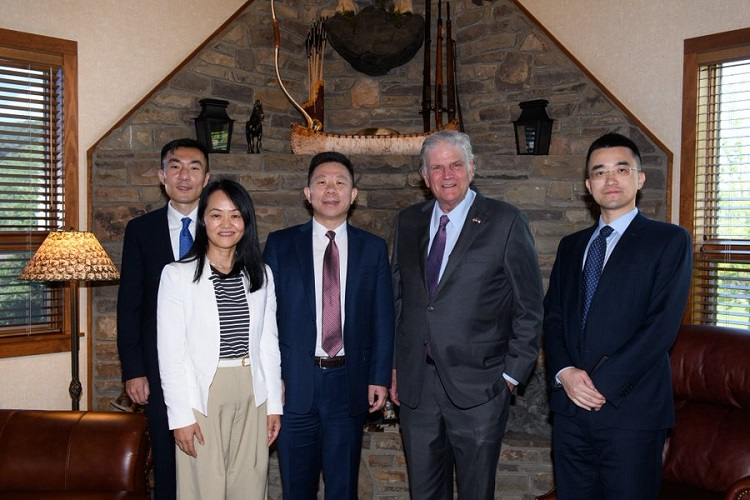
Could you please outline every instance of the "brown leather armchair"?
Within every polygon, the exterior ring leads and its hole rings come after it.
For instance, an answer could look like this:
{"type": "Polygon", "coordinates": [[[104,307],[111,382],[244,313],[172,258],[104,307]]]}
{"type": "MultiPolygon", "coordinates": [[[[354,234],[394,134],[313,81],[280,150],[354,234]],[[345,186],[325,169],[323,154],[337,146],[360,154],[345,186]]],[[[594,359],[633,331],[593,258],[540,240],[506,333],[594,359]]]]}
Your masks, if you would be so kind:
{"type": "Polygon", "coordinates": [[[133,413],[21,410],[0,410],[0,499],[24,500],[85,499],[92,500],[123,499],[136,499],[145,500],[149,499],[148,476],[151,465],[150,446],[145,415],[133,413]]]}
{"type": "MultiPolygon", "coordinates": [[[[683,325],[670,354],[676,410],[676,423],[667,440],[663,456],[663,477],[662,500],[750,500],[750,330],[708,326],[683,325]]],[[[553,500],[557,497],[553,491],[540,496],[536,500],[553,500]]]]}

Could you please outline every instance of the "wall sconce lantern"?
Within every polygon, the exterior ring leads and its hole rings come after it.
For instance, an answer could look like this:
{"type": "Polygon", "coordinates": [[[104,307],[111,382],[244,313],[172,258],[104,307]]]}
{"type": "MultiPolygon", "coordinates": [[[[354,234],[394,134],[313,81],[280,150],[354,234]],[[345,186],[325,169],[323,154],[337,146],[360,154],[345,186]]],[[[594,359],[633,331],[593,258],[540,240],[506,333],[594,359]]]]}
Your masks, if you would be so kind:
{"type": "Polygon", "coordinates": [[[520,103],[521,113],[520,117],[514,122],[515,135],[517,151],[517,155],[548,155],[550,146],[552,126],[554,120],[549,117],[546,112],[547,100],[539,99],[520,103]]]}
{"type": "Polygon", "coordinates": [[[232,134],[234,120],[230,119],[226,112],[226,108],[229,102],[224,100],[210,99],[203,99],[198,102],[202,108],[199,116],[195,118],[195,127],[197,140],[206,147],[209,153],[229,153],[230,149],[232,134]]]}

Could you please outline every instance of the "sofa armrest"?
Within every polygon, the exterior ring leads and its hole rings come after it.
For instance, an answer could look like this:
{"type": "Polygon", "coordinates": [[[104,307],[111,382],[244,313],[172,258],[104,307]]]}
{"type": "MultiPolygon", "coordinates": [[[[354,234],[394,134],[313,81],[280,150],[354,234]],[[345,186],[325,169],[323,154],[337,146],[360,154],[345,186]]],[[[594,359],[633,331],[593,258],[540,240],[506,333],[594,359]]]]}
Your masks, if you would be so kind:
{"type": "Polygon", "coordinates": [[[148,497],[148,471],[151,465],[150,446],[146,416],[142,414],[117,412],[22,410],[0,409],[0,492],[27,492],[31,498],[44,492],[65,492],[79,495],[84,492],[93,496],[95,492],[116,492],[121,496],[131,493],[148,497]]]}
{"type": "Polygon", "coordinates": [[[750,500],[750,476],[746,476],[732,484],[725,496],[725,500],[750,500]]]}

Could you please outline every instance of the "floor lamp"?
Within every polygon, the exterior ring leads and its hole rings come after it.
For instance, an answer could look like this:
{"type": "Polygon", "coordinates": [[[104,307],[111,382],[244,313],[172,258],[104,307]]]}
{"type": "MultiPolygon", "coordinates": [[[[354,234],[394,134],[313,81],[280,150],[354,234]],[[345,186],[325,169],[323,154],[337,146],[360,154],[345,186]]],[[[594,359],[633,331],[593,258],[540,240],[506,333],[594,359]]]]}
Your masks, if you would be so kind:
{"type": "Polygon", "coordinates": [[[69,388],[73,410],[78,410],[82,389],[79,377],[79,333],[78,290],[80,281],[107,281],[119,279],[119,272],[93,233],[76,231],[51,232],[18,277],[24,280],[62,282],[66,282],[70,285],[71,323],[71,372],[72,378],[69,388]]]}

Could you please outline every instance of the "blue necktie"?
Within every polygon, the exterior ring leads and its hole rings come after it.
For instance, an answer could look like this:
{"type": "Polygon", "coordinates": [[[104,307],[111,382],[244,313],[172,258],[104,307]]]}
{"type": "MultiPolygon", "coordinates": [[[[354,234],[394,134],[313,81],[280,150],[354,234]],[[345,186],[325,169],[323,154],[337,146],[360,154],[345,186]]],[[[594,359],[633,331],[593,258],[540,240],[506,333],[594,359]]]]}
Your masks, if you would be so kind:
{"type": "Polygon", "coordinates": [[[602,272],[606,251],[606,239],[614,230],[609,226],[603,226],[599,234],[590,245],[583,271],[582,288],[582,296],[583,300],[581,318],[581,332],[584,329],[593,296],[597,287],[602,272]]]}
{"type": "Polygon", "coordinates": [[[428,255],[426,273],[426,280],[429,294],[432,298],[437,287],[446,243],[446,226],[449,221],[448,215],[442,215],[440,219],[439,227],[435,235],[428,255]]]}
{"type": "Polygon", "coordinates": [[[179,258],[182,259],[188,252],[191,248],[193,243],[193,238],[189,230],[189,226],[191,221],[190,217],[186,217],[181,220],[182,222],[182,228],[179,237],[179,258]]]}

